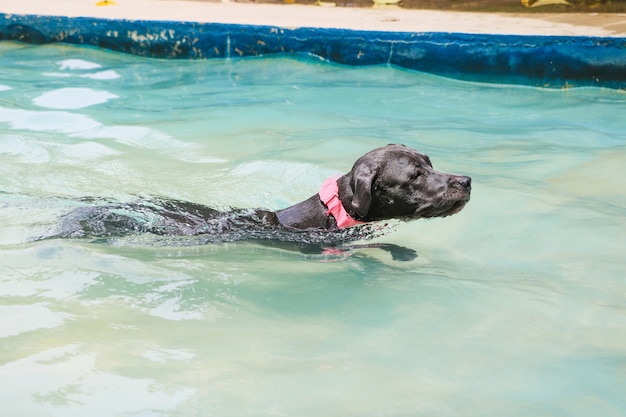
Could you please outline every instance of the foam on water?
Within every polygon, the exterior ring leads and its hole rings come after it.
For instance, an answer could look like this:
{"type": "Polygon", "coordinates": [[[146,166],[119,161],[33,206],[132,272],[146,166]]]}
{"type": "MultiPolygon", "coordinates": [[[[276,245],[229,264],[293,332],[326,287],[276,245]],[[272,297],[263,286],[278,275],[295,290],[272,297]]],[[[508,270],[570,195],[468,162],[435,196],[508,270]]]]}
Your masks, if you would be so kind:
{"type": "Polygon", "coordinates": [[[0,44],[0,381],[19,381],[0,390],[5,415],[128,415],[467,416],[624,415],[626,295],[626,122],[626,95],[622,91],[592,88],[558,90],[461,82],[389,67],[346,68],[303,56],[199,61],[151,60],[86,48],[0,44]],[[404,143],[429,155],[436,169],[472,176],[472,199],[461,213],[446,219],[393,224],[373,240],[333,252],[308,253],[221,237],[160,236],[146,233],[117,237],[32,240],[58,228],[67,214],[85,205],[182,200],[221,210],[279,209],[310,197],[330,174],[347,172],[360,155],[386,143],[404,143]],[[415,260],[395,262],[383,243],[418,252],[415,260]]]}
{"type": "Polygon", "coordinates": [[[87,88],[64,88],[47,92],[33,99],[33,103],[40,107],[55,109],[79,109],[99,104],[105,103],[110,100],[119,97],[105,91],[99,91],[87,88]]]}

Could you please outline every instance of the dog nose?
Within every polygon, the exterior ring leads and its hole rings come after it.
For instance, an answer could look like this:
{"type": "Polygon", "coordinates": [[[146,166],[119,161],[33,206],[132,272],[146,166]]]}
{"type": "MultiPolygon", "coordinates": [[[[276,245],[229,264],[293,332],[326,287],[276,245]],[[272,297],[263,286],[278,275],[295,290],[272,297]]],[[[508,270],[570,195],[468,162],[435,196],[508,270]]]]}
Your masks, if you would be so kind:
{"type": "Polygon", "coordinates": [[[463,187],[469,190],[471,187],[471,178],[467,176],[461,176],[457,177],[457,182],[463,187]]]}

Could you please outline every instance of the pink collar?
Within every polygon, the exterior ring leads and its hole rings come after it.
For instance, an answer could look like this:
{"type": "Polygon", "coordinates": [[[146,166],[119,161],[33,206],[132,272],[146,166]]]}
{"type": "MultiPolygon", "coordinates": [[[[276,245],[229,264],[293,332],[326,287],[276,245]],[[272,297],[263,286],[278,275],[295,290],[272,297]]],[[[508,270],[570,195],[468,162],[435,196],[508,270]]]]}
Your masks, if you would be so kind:
{"type": "Polygon", "coordinates": [[[357,225],[364,224],[364,222],[358,221],[352,218],[347,212],[338,196],[338,188],[337,179],[342,175],[337,175],[328,178],[321,186],[319,192],[320,199],[328,208],[326,215],[332,215],[335,219],[339,230],[357,225]]]}

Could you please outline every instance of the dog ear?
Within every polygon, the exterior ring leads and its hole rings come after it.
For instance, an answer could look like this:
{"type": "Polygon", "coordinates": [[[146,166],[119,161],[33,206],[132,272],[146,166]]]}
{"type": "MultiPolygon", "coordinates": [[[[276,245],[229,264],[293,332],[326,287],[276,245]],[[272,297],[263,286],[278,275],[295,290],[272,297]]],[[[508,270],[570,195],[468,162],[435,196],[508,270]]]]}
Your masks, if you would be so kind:
{"type": "Polygon", "coordinates": [[[372,187],[376,173],[373,169],[366,164],[361,163],[352,171],[352,181],[353,197],[350,204],[355,213],[362,219],[367,215],[371,204],[372,196],[372,187]]]}

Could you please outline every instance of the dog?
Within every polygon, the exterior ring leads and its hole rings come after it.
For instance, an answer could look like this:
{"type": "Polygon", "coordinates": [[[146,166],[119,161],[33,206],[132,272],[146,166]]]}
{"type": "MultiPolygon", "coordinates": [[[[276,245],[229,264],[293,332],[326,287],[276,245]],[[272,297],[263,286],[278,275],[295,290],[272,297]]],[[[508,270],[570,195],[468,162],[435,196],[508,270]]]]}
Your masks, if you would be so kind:
{"type": "Polygon", "coordinates": [[[372,150],[357,160],[349,173],[327,181],[322,186],[319,193],[300,203],[276,212],[278,222],[285,227],[297,229],[316,229],[335,230],[359,224],[391,219],[412,220],[421,218],[444,217],[457,213],[466,205],[470,198],[471,188],[471,177],[448,174],[434,170],[429,157],[403,145],[390,144],[386,146],[372,150]]]}
{"type": "MultiPolygon", "coordinates": [[[[107,204],[85,205],[64,216],[61,227],[53,237],[76,238],[108,238],[148,233],[160,236],[194,236],[202,238],[199,243],[214,243],[239,240],[265,240],[283,248],[285,243],[296,243],[300,251],[310,251],[312,247],[319,249],[369,237],[375,232],[368,224],[393,219],[408,221],[422,218],[445,217],[458,213],[470,201],[471,177],[444,173],[435,170],[428,156],[403,145],[390,144],[371,151],[359,158],[348,173],[327,179],[321,186],[319,192],[298,204],[276,211],[257,209],[234,209],[222,211],[190,202],[159,199],[122,204],[107,204]]],[[[392,244],[379,246],[391,252],[396,249],[392,244]]]]}

